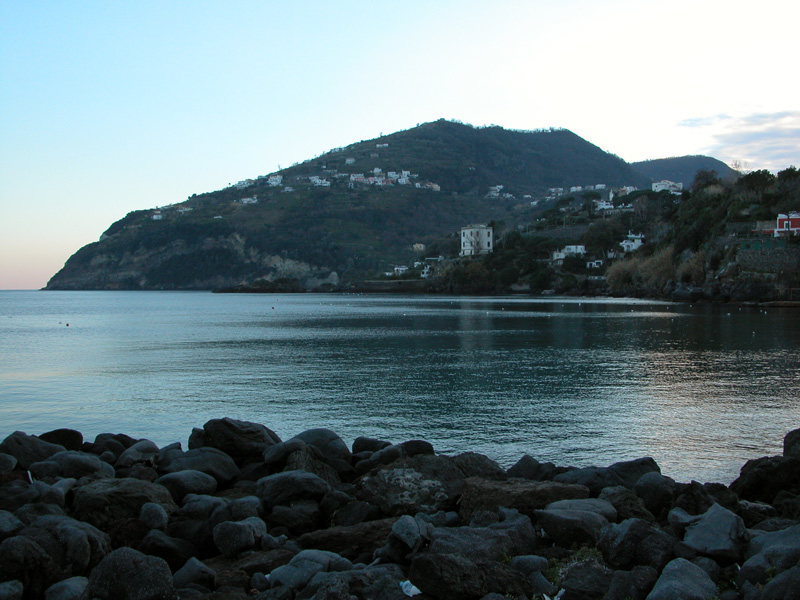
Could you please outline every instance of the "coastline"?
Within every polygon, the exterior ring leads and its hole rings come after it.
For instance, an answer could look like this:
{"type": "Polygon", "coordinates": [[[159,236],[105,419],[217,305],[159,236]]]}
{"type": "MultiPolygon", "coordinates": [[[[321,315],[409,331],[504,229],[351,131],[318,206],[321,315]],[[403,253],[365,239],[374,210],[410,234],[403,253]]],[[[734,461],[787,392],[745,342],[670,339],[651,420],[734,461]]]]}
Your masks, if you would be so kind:
{"type": "Polygon", "coordinates": [[[440,454],[424,439],[393,442],[359,436],[349,448],[335,432],[320,427],[283,440],[262,424],[225,418],[211,420],[192,431],[186,452],[179,442],[159,447],[151,441],[108,432],[86,442],[77,430],[60,429],[34,436],[15,431],[0,446],[0,591],[29,599],[71,590],[69,597],[124,598],[352,598],[485,599],[497,597],[530,598],[557,595],[574,598],[789,598],[800,577],[796,556],[800,551],[800,428],[785,435],[783,455],[748,461],[730,487],[717,483],[679,483],[663,475],[653,458],[645,457],[601,467],[570,468],[524,456],[507,470],[486,456],[472,452],[451,456],[440,454]],[[75,540],[83,540],[84,554],[74,555],[75,540]]]}

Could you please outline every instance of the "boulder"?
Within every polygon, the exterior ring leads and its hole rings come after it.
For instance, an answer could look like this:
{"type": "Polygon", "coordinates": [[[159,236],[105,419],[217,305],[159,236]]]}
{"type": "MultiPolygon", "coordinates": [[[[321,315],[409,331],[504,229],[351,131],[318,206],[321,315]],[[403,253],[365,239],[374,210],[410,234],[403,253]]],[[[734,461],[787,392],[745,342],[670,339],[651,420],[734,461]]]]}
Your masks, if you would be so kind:
{"type": "Polygon", "coordinates": [[[381,470],[361,477],[356,483],[356,495],[360,499],[378,507],[386,515],[415,514],[419,512],[433,513],[450,507],[451,499],[443,483],[436,479],[427,478],[417,470],[410,468],[398,468],[381,470]]]}
{"type": "Polygon", "coordinates": [[[217,481],[213,476],[199,470],[189,469],[191,470],[178,471],[166,474],[155,480],[155,483],[164,487],[168,490],[176,503],[180,504],[188,494],[195,494],[206,495],[213,494],[217,488],[217,481]]]}
{"type": "Polygon", "coordinates": [[[4,510],[0,510],[0,542],[7,538],[15,535],[24,528],[24,524],[11,512],[4,510]]]}
{"type": "Polygon", "coordinates": [[[745,525],[741,517],[715,503],[704,513],[700,519],[689,525],[684,536],[684,543],[698,554],[709,557],[722,564],[729,564],[735,562],[741,562],[744,556],[744,551],[747,541],[745,525]]]}
{"type": "Polygon", "coordinates": [[[612,570],[591,560],[586,560],[574,563],[566,567],[561,575],[560,585],[565,591],[562,597],[566,600],[574,599],[589,600],[603,600],[610,586],[612,578],[612,570]]]}
{"type": "Polygon", "coordinates": [[[91,573],[84,597],[99,600],[173,600],[175,596],[172,574],[166,561],[160,558],[146,555],[132,548],[122,547],[108,554],[91,573]]]}
{"type": "Polygon", "coordinates": [[[83,435],[78,431],[72,429],[62,428],[43,433],[38,436],[43,441],[54,444],[63,446],[67,450],[80,451],[83,443],[83,435]]]}
{"type": "Polygon", "coordinates": [[[24,587],[22,582],[18,580],[11,580],[0,583],[0,600],[22,600],[23,597],[24,587]]]}
{"type": "Polygon", "coordinates": [[[348,571],[352,569],[352,563],[346,559],[334,553],[318,550],[303,550],[292,558],[289,563],[273,570],[270,574],[270,586],[274,588],[284,586],[292,590],[302,590],[318,572],[324,572],[348,571]]]}
{"type": "Polygon", "coordinates": [[[560,510],[540,510],[535,512],[534,521],[555,544],[564,548],[569,548],[576,544],[588,544],[595,545],[600,537],[604,528],[609,524],[606,518],[595,512],[588,511],[559,509],[560,510]]]}
{"type": "Polygon", "coordinates": [[[612,525],[605,530],[598,543],[598,547],[602,553],[605,560],[609,565],[617,569],[630,569],[636,566],[649,566],[660,571],[674,555],[674,548],[677,540],[648,522],[640,519],[629,519],[616,525],[612,525]]]}
{"type": "Polygon", "coordinates": [[[67,490],[63,486],[51,485],[41,481],[28,482],[24,480],[12,480],[4,485],[0,485],[0,509],[14,512],[28,504],[38,503],[64,506],[67,490]]]}
{"type": "Polygon", "coordinates": [[[15,536],[6,539],[0,543],[0,580],[5,581],[17,580],[24,589],[26,598],[42,598],[46,589],[60,578],[62,571],[49,554],[34,540],[24,536],[15,536]]]}
{"type": "Polygon", "coordinates": [[[54,454],[43,461],[32,463],[28,469],[36,479],[72,478],[79,479],[84,477],[91,478],[115,478],[114,468],[102,461],[95,455],[83,452],[73,451],[62,451],[54,454]]]}
{"type": "Polygon", "coordinates": [[[0,453],[0,474],[7,473],[14,470],[18,462],[16,458],[9,454],[4,453],[0,453]]]}
{"type": "Polygon", "coordinates": [[[528,455],[523,455],[507,472],[507,476],[513,478],[519,478],[537,481],[548,480],[553,478],[556,474],[556,468],[554,464],[549,462],[541,463],[528,455]]]}
{"type": "Polygon", "coordinates": [[[791,568],[777,575],[765,585],[761,593],[760,600],[800,600],[800,565],[791,568]]]}
{"type": "Polygon", "coordinates": [[[676,558],[666,565],[646,600],[674,600],[678,599],[685,600],[710,600],[718,594],[718,588],[703,569],[682,558],[676,558]]]}
{"type": "Polygon", "coordinates": [[[189,450],[180,455],[172,457],[167,466],[163,469],[163,473],[173,473],[188,470],[200,471],[214,477],[220,487],[229,484],[240,475],[240,471],[233,459],[224,452],[214,447],[201,447],[189,450]]]}
{"type": "Polygon", "coordinates": [[[198,553],[198,549],[191,542],[171,536],[162,531],[153,529],[146,534],[139,545],[137,549],[144,554],[152,556],[156,556],[165,560],[169,566],[171,570],[176,570],[186,563],[188,559],[194,556],[198,553]]]}
{"type": "Polygon", "coordinates": [[[220,523],[214,527],[213,532],[214,543],[224,556],[234,556],[246,550],[250,550],[260,546],[260,541],[267,533],[267,525],[257,517],[249,517],[240,521],[228,521],[220,523]]]}
{"type": "Polygon", "coordinates": [[[644,600],[653,587],[658,578],[658,573],[654,568],[643,566],[637,566],[629,571],[618,570],[613,572],[608,590],[603,600],[644,600]]]}
{"type": "Polygon", "coordinates": [[[191,585],[198,585],[209,590],[214,590],[216,586],[216,573],[197,558],[193,557],[188,559],[184,565],[177,571],[173,574],[173,583],[175,588],[179,589],[187,587],[191,585]]]}
{"type": "Polygon", "coordinates": [[[17,460],[17,467],[24,470],[28,470],[31,464],[45,460],[56,453],[66,451],[65,447],[60,445],[47,442],[34,436],[30,436],[21,431],[15,431],[4,439],[0,445],[0,453],[4,453],[12,456],[17,460]]]}
{"type": "Polygon", "coordinates": [[[660,468],[654,459],[650,457],[644,457],[637,459],[618,462],[613,464],[608,467],[609,470],[617,474],[620,478],[623,486],[629,489],[633,489],[635,485],[643,475],[650,473],[661,473],[660,468]]]}
{"type": "Polygon", "coordinates": [[[265,450],[281,441],[277,434],[263,425],[251,422],[227,418],[211,419],[200,429],[195,428],[189,440],[189,450],[210,447],[220,450],[240,465],[246,462],[261,461],[265,450]]]}
{"type": "Polygon", "coordinates": [[[430,533],[430,544],[427,551],[437,554],[455,554],[466,557],[473,561],[499,561],[504,557],[516,555],[513,540],[508,533],[484,527],[441,527],[432,529],[430,533]]]}
{"type": "Polygon", "coordinates": [[[611,503],[602,499],[590,498],[584,499],[572,499],[562,500],[551,503],[546,506],[546,510],[569,510],[594,512],[602,516],[609,522],[616,522],[617,518],[617,511],[611,503]]]}
{"type": "Polygon", "coordinates": [[[633,518],[643,519],[652,522],[656,521],[654,515],[647,510],[643,501],[636,493],[629,489],[622,486],[605,487],[599,494],[598,499],[607,501],[613,506],[617,513],[617,520],[621,521],[633,518]]]}
{"type": "Polygon", "coordinates": [[[794,494],[800,493],[800,459],[792,456],[766,457],[747,461],[740,471],[740,476],[730,485],[730,489],[738,495],[741,499],[764,502],[771,504],[780,491],[787,491],[794,494]]]}
{"type": "Polygon", "coordinates": [[[477,600],[492,592],[518,597],[526,595],[528,584],[526,578],[518,571],[500,563],[494,562],[475,562],[461,555],[447,554],[423,553],[414,557],[409,573],[409,580],[425,594],[444,600],[477,600]]]}
{"type": "Polygon", "coordinates": [[[433,527],[430,523],[419,517],[414,518],[408,515],[404,515],[396,520],[381,552],[381,561],[401,564],[407,562],[408,557],[430,543],[433,527]]]}
{"type": "Polygon", "coordinates": [[[144,525],[150,529],[165,530],[169,522],[169,516],[164,508],[159,504],[149,502],[142,505],[138,518],[144,525]]]}
{"type": "Polygon", "coordinates": [[[459,506],[459,513],[462,518],[468,521],[477,510],[487,510],[496,512],[499,507],[513,508],[532,518],[536,510],[543,509],[549,504],[559,500],[585,498],[589,498],[589,490],[586,486],[548,481],[539,482],[516,479],[505,481],[495,481],[478,478],[468,478],[465,483],[459,506]]]}
{"type": "Polygon", "coordinates": [[[392,530],[396,518],[387,518],[366,522],[351,526],[331,527],[303,534],[297,540],[301,547],[325,550],[334,552],[353,561],[364,561],[371,562],[373,553],[383,547],[392,530]]]}
{"type": "Polygon", "coordinates": [[[756,585],[765,584],[772,575],[781,573],[797,564],[800,559],[800,525],[796,525],[785,530],[763,534],[752,539],[747,548],[747,558],[742,565],[737,575],[737,582],[740,587],[746,582],[756,585]]]}
{"type": "Polygon", "coordinates": [[[290,502],[288,506],[277,505],[273,507],[267,519],[270,527],[282,533],[289,533],[293,535],[298,535],[316,530],[321,527],[322,515],[318,502],[312,499],[306,500],[297,500],[290,502]]]}
{"type": "Polygon", "coordinates": [[[317,448],[321,452],[323,457],[326,462],[330,462],[338,460],[350,465],[352,455],[350,450],[345,443],[336,433],[329,429],[321,428],[315,428],[303,432],[293,437],[304,442],[308,445],[317,448]]]}
{"type": "Polygon", "coordinates": [[[589,467],[573,469],[554,476],[553,481],[566,484],[575,484],[584,486],[588,488],[591,495],[596,497],[603,488],[612,486],[623,485],[622,477],[614,471],[608,468],[590,466],[589,467]]]}
{"type": "MultiPolygon", "coordinates": [[[[324,461],[317,450],[307,445],[306,446],[293,452],[287,456],[283,470],[287,471],[300,470],[316,475],[327,482],[330,486],[336,486],[340,485],[342,481],[342,477],[336,469],[328,463],[324,461]]],[[[347,472],[353,470],[348,464],[339,465],[342,472],[347,472]]]]}
{"type": "Polygon", "coordinates": [[[303,471],[296,470],[279,473],[262,478],[257,482],[256,493],[266,507],[270,508],[276,505],[286,506],[293,501],[310,499],[320,501],[331,490],[331,486],[325,481],[316,475],[303,471]]]}
{"type": "Polygon", "coordinates": [[[160,485],[136,479],[124,478],[120,479],[102,479],[73,489],[72,510],[77,519],[90,523],[105,531],[115,521],[128,518],[137,519],[144,503],[152,502],[160,505],[169,513],[174,512],[177,508],[168,490],[160,485]]]}
{"type": "Polygon", "coordinates": [[[352,454],[358,454],[362,452],[368,452],[373,453],[391,445],[390,442],[367,437],[360,436],[354,440],[352,448],[352,454]]]}
{"type": "Polygon", "coordinates": [[[633,491],[638,497],[642,499],[645,509],[655,517],[659,519],[668,512],[672,505],[676,492],[676,482],[672,479],[659,473],[653,472],[642,475],[633,487],[633,491]]]}
{"type": "Polygon", "coordinates": [[[355,525],[367,521],[374,520],[380,518],[380,510],[371,504],[361,501],[353,501],[343,506],[334,512],[331,519],[332,525],[339,526],[344,526],[355,525]]]}
{"type": "Polygon", "coordinates": [[[81,576],[75,576],[61,581],[50,586],[45,592],[45,600],[81,600],[88,584],[88,578],[81,576]]]}
{"type": "Polygon", "coordinates": [[[783,442],[783,456],[800,459],[800,428],[787,432],[783,442]]]}
{"type": "Polygon", "coordinates": [[[484,455],[472,452],[466,452],[453,457],[452,460],[456,467],[463,473],[464,477],[480,477],[485,479],[502,481],[507,479],[507,474],[497,463],[484,455]]]}
{"type": "Polygon", "coordinates": [[[159,452],[158,446],[150,440],[143,439],[136,442],[132,445],[124,450],[118,457],[114,465],[116,469],[129,468],[136,464],[144,464],[151,467],[155,465],[159,452]]]}

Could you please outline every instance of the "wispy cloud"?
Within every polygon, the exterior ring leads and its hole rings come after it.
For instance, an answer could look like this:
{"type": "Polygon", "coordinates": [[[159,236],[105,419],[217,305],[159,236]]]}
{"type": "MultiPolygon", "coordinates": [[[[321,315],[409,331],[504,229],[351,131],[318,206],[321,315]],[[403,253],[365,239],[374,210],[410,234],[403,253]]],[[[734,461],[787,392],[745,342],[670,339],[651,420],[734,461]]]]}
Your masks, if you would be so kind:
{"type": "Polygon", "coordinates": [[[725,114],[688,119],[681,122],[680,126],[707,130],[711,143],[702,151],[729,164],[736,164],[746,169],[768,169],[774,171],[781,170],[793,165],[800,165],[800,111],[784,111],[772,113],[760,113],[738,116],[733,116],[725,114]]]}

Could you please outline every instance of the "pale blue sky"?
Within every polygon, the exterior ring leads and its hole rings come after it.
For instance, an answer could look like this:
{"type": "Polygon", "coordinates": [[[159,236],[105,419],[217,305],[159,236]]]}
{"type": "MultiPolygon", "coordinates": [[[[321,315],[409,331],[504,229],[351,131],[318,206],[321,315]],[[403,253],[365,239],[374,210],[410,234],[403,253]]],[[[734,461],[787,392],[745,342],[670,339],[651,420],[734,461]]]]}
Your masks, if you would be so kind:
{"type": "Polygon", "coordinates": [[[576,0],[544,1],[307,2],[233,1],[35,2],[0,0],[0,289],[41,288],[69,256],[130,211],[179,202],[191,194],[219,189],[244,178],[265,174],[337,147],[441,118],[524,129],[562,126],[629,161],[701,153],[754,168],[780,169],[800,163],[800,84],[796,77],[796,29],[800,11],[796,2],[576,0]]]}

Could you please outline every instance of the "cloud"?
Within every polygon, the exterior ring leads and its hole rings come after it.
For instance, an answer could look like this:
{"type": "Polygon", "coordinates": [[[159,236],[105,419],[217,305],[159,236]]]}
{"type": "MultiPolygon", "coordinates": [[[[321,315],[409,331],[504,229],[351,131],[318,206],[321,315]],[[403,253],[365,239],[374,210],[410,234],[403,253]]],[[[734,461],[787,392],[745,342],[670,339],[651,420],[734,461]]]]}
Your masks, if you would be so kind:
{"type": "Polygon", "coordinates": [[[758,113],[740,116],[720,115],[687,119],[679,123],[680,126],[705,130],[709,137],[709,145],[702,151],[729,164],[736,164],[745,169],[767,169],[773,171],[779,171],[793,165],[800,166],[800,111],[785,111],[772,113],[758,113]]]}

